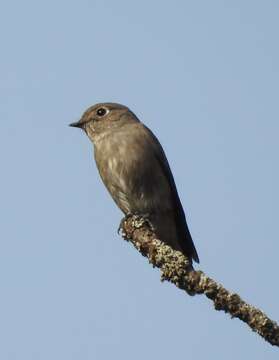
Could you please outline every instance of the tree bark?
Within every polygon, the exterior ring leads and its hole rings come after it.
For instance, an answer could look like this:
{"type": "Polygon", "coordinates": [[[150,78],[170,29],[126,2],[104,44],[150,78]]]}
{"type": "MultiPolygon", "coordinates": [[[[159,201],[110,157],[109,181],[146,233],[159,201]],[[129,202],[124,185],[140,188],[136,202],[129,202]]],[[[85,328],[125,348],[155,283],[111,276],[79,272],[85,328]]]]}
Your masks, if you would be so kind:
{"type": "Polygon", "coordinates": [[[277,324],[266,316],[262,311],[248,304],[242,300],[238,294],[229,292],[221,285],[207,276],[201,271],[195,271],[192,267],[188,259],[180,252],[174,250],[169,246],[157,239],[149,224],[148,220],[135,215],[122,219],[120,227],[124,239],[132,243],[141,254],[146,257],[153,266],[160,268],[162,281],[167,280],[174,284],[179,288],[186,291],[190,295],[204,294],[213,301],[215,309],[223,311],[230,314],[232,318],[238,318],[246,323],[252,330],[256,332],[272,345],[279,346],[279,328],[277,324]]]}

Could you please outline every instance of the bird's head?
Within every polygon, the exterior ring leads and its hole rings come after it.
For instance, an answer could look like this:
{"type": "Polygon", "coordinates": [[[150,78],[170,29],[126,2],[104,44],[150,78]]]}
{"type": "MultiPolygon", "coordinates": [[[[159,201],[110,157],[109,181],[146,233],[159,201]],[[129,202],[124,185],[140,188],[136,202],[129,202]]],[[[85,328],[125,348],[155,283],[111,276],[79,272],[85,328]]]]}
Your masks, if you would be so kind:
{"type": "Polygon", "coordinates": [[[134,114],[129,110],[129,108],[123,105],[115,103],[98,103],[88,108],[84,113],[79,121],[74,123],[70,124],[70,126],[80,128],[84,130],[92,142],[96,141],[99,137],[108,132],[113,131],[120,128],[126,124],[133,122],[137,122],[138,120],[134,114]]]}

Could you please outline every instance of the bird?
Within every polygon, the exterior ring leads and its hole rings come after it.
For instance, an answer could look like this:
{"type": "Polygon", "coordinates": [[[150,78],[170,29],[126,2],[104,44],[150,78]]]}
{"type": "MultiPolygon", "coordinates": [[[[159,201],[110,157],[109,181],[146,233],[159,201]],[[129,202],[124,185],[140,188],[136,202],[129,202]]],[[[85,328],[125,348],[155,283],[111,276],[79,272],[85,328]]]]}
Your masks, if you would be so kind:
{"type": "Polygon", "coordinates": [[[148,219],[156,236],[163,242],[182,253],[191,261],[199,262],[199,258],[188,227],[184,211],[178,194],[173,175],[164,151],[159,141],[149,128],[143,124],[133,112],[126,106],[117,103],[103,102],[89,107],[83,114],[79,121],[70,124],[70,126],[82,129],[93,144],[95,161],[102,180],[114,201],[126,217],[133,215],[139,215],[148,219]]]}

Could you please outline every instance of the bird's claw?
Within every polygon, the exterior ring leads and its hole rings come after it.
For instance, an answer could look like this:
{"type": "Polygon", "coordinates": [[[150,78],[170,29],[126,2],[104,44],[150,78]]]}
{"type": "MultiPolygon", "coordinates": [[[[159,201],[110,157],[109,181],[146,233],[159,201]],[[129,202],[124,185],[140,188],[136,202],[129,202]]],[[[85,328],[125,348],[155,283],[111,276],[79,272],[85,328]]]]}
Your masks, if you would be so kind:
{"type": "Polygon", "coordinates": [[[117,231],[119,235],[121,233],[125,235],[125,231],[123,231],[124,225],[126,221],[132,218],[135,227],[140,227],[144,224],[147,224],[151,231],[155,231],[154,227],[151,221],[150,220],[150,214],[128,214],[123,218],[121,220],[117,231]]]}
{"type": "Polygon", "coordinates": [[[119,236],[120,233],[124,234],[125,232],[123,230],[125,221],[126,221],[133,216],[132,214],[128,214],[126,215],[125,216],[125,217],[121,219],[117,232],[119,236]]]}
{"type": "Polygon", "coordinates": [[[154,227],[151,221],[150,220],[150,214],[146,213],[147,214],[137,214],[133,215],[133,219],[135,223],[136,227],[140,227],[144,224],[147,224],[151,231],[155,231],[154,227]]]}

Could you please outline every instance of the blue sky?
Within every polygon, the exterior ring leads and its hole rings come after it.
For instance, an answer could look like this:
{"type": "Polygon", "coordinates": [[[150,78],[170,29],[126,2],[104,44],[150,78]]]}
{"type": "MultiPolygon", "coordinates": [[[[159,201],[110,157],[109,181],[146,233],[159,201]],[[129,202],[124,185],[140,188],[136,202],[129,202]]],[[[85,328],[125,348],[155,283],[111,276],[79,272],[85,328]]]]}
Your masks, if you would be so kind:
{"type": "Polygon", "coordinates": [[[99,101],[115,101],[128,105],[159,138],[167,154],[201,261],[200,268],[254,305],[261,308],[274,320],[279,320],[278,305],[278,226],[279,200],[278,139],[279,127],[278,116],[279,64],[278,37],[278,2],[274,1],[134,1],[45,1],[3,2],[0,9],[1,55],[0,59],[1,181],[0,321],[0,358],[9,360],[118,359],[220,358],[233,359],[237,358],[278,359],[278,351],[249,330],[246,325],[212,309],[211,303],[204,297],[189,297],[168,283],[160,283],[159,274],[127,243],[121,240],[116,231],[121,215],[101,183],[93,159],[92,146],[80,131],[67,127],[68,123],[75,121],[88,106],[99,101]]]}

